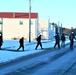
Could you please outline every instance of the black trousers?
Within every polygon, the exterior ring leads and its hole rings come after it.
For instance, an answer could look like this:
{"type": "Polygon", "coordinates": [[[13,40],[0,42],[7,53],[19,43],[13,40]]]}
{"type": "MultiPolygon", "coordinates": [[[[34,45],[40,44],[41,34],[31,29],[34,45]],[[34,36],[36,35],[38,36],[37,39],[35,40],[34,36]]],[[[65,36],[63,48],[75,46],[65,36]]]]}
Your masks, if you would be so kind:
{"type": "Polygon", "coordinates": [[[40,44],[41,49],[42,47],[42,43],[41,42],[37,42],[36,48],[34,49],[38,49],[37,48],[40,44]]]}
{"type": "Polygon", "coordinates": [[[0,43],[0,48],[1,50],[2,43],[0,43]]]}
{"type": "Polygon", "coordinates": [[[70,40],[70,48],[73,49],[74,41],[72,40],[70,40]]]}
{"type": "Polygon", "coordinates": [[[55,48],[57,44],[59,49],[60,47],[60,42],[58,41],[56,41],[54,47],[55,48]]]}
{"type": "Polygon", "coordinates": [[[18,49],[17,48],[17,52],[22,46],[23,52],[24,50],[24,45],[20,45],[18,49]]]}

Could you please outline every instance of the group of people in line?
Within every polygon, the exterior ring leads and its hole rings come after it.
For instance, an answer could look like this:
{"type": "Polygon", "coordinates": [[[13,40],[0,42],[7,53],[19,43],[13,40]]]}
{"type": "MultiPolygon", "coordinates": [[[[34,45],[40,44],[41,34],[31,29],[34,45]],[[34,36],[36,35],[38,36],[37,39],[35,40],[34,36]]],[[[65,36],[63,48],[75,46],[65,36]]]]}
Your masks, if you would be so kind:
{"type": "MultiPolygon", "coordinates": [[[[55,49],[57,44],[59,49],[62,47],[65,47],[65,44],[66,38],[64,33],[62,33],[61,38],[58,32],[54,37],[55,39],[55,43],[54,47],[55,49]],[[60,40],[61,42],[61,47],[60,44],[60,40]]],[[[70,36],[69,34],[70,45],[70,49],[73,49],[73,46],[75,37],[74,32],[71,32],[70,36]]],[[[35,48],[37,51],[37,49],[40,44],[41,49],[43,49],[42,45],[41,38],[42,35],[40,35],[36,38],[37,44],[35,48]]],[[[24,50],[24,37],[22,37],[19,41],[20,45],[18,49],[16,50],[19,51],[19,50],[22,46],[23,52],[24,50]]],[[[1,51],[1,47],[3,43],[3,37],[1,33],[0,36],[0,49],[1,51]]]]}
{"type": "MultiPolygon", "coordinates": [[[[63,32],[61,36],[60,37],[59,33],[56,33],[55,37],[54,35],[55,41],[54,47],[55,49],[57,44],[59,49],[62,47],[65,47],[65,44],[66,38],[64,33],[63,32]],[[60,40],[61,42],[61,47],[60,44],[60,40]]],[[[70,45],[70,49],[73,49],[74,41],[75,40],[76,40],[74,33],[75,32],[71,32],[70,36],[69,34],[70,45]]],[[[37,49],[37,48],[40,44],[41,48],[42,49],[43,49],[41,41],[41,35],[39,35],[39,37],[35,40],[37,40],[37,44],[35,49],[37,49]]]]}
{"type": "MultiPolygon", "coordinates": [[[[59,34],[58,32],[54,37],[55,37],[55,43],[54,47],[55,49],[57,44],[59,49],[60,49],[60,40],[61,40],[61,47],[65,47],[65,43],[66,39],[64,32],[63,34],[62,32],[61,39],[59,34]]],[[[70,49],[73,49],[74,41],[75,40],[76,40],[74,33],[75,32],[71,32],[70,36],[69,34],[70,45],[70,49]]]]}
{"type": "MultiPolygon", "coordinates": [[[[24,50],[24,37],[22,37],[19,41],[20,45],[18,49],[17,48],[17,52],[22,46],[23,52],[24,50]]],[[[1,47],[3,44],[3,36],[4,35],[0,34],[0,51],[2,48],[1,47]]]]}
{"type": "Polygon", "coordinates": [[[55,40],[55,44],[54,47],[55,49],[57,44],[59,49],[60,49],[60,41],[61,39],[61,47],[65,47],[65,43],[66,39],[64,34],[63,32],[60,39],[60,37],[59,33],[58,33],[54,36],[55,40]]]}

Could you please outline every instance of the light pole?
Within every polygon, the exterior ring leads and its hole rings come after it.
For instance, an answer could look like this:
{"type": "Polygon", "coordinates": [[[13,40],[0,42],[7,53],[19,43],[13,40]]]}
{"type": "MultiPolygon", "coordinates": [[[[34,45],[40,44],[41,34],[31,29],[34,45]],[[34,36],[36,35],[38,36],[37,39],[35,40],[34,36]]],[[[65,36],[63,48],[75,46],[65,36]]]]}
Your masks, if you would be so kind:
{"type": "Polygon", "coordinates": [[[61,36],[63,32],[62,29],[62,22],[61,24],[61,36]]]}
{"type": "Polygon", "coordinates": [[[31,0],[29,0],[29,42],[31,42],[31,0]]]}

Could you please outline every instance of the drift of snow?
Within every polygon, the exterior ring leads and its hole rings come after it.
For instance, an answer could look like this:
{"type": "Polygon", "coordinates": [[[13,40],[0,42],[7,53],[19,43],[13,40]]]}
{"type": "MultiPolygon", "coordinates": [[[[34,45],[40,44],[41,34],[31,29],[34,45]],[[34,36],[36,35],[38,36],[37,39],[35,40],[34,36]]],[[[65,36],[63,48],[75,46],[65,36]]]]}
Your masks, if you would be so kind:
{"type": "MultiPolygon", "coordinates": [[[[20,58],[20,57],[25,56],[36,53],[43,51],[44,50],[39,50],[40,49],[41,49],[39,45],[38,50],[36,50],[35,49],[36,45],[36,41],[33,41],[30,43],[27,41],[24,42],[24,48],[25,46],[24,50],[26,51],[22,51],[22,50],[21,48],[18,52],[17,49],[19,46],[19,41],[15,40],[4,40],[2,48],[4,49],[2,50],[0,50],[0,63],[6,62],[9,61],[20,58]]],[[[53,41],[43,41],[41,42],[45,42],[47,43],[42,43],[43,48],[48,48],[53,47],[55,42],[53,41]]],[[[68,42],[70,41],[66,41],[66,43],[68,42]]]]}

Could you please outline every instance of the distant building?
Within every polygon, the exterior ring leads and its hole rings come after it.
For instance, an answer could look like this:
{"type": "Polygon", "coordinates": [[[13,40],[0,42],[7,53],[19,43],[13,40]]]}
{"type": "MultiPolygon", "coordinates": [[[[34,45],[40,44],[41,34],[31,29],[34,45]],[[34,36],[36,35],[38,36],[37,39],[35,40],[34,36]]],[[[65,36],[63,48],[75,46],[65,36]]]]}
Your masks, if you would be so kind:
{"type": "MultiPolygon", "coordinates": [[[[8,40],[15,39],[19,39],[23,36],[27,41],[29,38],[29,13],[21,12],[0,12],[0,34],[2,31],[3,35],[3,39],[8,40]]],[[[38,14],[39,13],[31,13],[31,40],[34,40],[38,35],[38,34],[42,33],[42,39],[53,39],[53,37],[55,34],[55,29],[54,25],[51,25],[50,21],[47,20],[47,21],[43,19],[39,19],[38,14]]]]}
{"type": "MultiPolygon", "coordinates": [[[[29,13],[15,12],[0,12],[0,29],[1,27],[0,32],[3,32],[3,39],[18,39],[22,37],[23,35],[25,39],[28,39],[29,37],[29,13]]],[[[38,29],[38,13],[31,13],[31,39],[35,39],[37,37],[38,29]]]]}
{"type": "Polygon", "coordinates": [[[50,40],[54,38],[55,32],[55,28],[53,24],[52,26],[52,22],[51,24],[49,20],[39,19],[39,32],[41,32],[43,36],[43,39],[49,39],[50,40]]]}

